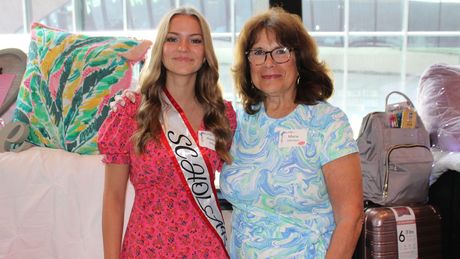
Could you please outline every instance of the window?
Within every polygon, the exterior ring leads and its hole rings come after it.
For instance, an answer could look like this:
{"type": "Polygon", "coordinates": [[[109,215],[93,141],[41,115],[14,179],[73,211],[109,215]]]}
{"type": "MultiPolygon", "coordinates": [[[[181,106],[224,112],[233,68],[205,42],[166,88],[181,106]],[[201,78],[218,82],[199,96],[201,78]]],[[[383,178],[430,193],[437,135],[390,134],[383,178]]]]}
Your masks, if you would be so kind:
{"type": "Polygon", "coordinates": [[[87,31],[119,31],[123,30],[124,23],[123,19],[124,15],[123,8],[123,4],[122,0],[93,0],[91,1],[81,1],[80,7],[77,13],[79,13],[78,17],[81,18],[80,22],[77,27],[78,30],[87,31]]]}
{"type": "MultiPolygon", "coordinates": [[[[303,21],[307,29],[318,43],[320,56],[329,66],[333,73],[336,90],[330,101],[344,110],[350,119],[355,132],[358,132],[362,117],[370,111],[383,110],[385,94],[393,90],[404,91],[416,104],[417,86],[420,76],[427,67],[434,63],[460,64],[460,23],[457,16],[460,11],[460,0],[301,0],[303,21]]],[[[0,48],[17,47],[27,51],[29,38],[27,34],[31,21],[37,21],[66,30],[115,35],[126,35],[147,38],[151,38],[163,14],[173,7],[185,4],[192,5],[206,16],[211,26],[215,48],[220,64],[220,81],[224,88],[224,97],[236,102],[230,69],[233,59],[233,47],[238,33],[245,21],[253,14],[269,7],[269,0],[48,0],[32,1],[0,1],[0,8],[4,10],[0,20],[0,48]]]]}
{"type": "Polygon", "coordinates": [[[384,109],[384,96],[391,91],[396,90],[404,92],[416,103],[418,81],[422,73],[429,65],[440,62],[451,64],[460,64],[460,25],[456,13],[460,12],[460,1],[456,0],[441,1],[426,0],[304,0],[302,2],[304,24],[316,39],[320,49],[320,56],[329,66],[334,74],[335,90],[331,102],[344,110],[348,115],[356,136],[362,119],[367,113],[384,109]]]}

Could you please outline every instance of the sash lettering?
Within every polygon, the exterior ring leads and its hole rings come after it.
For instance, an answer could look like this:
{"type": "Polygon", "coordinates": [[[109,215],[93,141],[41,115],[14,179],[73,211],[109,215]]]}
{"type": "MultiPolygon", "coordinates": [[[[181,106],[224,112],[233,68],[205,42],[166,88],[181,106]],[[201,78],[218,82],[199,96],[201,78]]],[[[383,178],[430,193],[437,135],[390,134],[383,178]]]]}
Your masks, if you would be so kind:
{"type": "Polygon", "coordinates": [[[163,106],[163,120],[165,136],[168,143],[176,160],[178,167],[182,173],[183,178],[187,184],[195,202],[206,220],[209,222],[213,229],[221,239],[225,247],[227,239],[225,227],[222,214],[217,204],[217,198],[214,193],[211,183],[209,168],[208,167],[210,164],[202,154],[197,142],[191,133],[191,129],[188,128],[188,124],[183,121],[187,119],[181,116],[180,108],[172,99],[166,91],[163,99],[167,102],[163,106]]]}

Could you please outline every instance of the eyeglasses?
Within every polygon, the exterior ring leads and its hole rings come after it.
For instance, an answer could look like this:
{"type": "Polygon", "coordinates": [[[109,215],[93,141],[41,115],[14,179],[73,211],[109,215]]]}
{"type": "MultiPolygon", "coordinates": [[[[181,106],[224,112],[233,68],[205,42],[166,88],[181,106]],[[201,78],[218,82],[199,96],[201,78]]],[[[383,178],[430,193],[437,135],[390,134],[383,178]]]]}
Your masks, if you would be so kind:
{"type": "Polygon", "coordinates": [[[279,47],[270,51],[266,51],[262,49],[254,49],[246,51],[245,54],[247,55],[249,62],[255,65],[261,65],[265,63],[267,58],[267,54],[271,54],[270,55],[272,59],[275,63],[280,64],[285,63],[289,61],[291,56],[291,51],[292,49],[285,47],[279,47]]]}

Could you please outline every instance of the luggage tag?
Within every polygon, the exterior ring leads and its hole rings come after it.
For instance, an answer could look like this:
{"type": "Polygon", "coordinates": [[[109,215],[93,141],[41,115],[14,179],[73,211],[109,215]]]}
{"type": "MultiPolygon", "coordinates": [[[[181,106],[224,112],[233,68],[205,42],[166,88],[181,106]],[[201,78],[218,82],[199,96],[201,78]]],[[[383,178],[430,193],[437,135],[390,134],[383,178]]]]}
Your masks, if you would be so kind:
{"type": "Polygon", "coordinates": [[[418,252],[417,235],[416,222],[415,215],[413,211],[410,207],[390,207],[394,214],[396,223],[397,235],[396,235],[398,246],[398,258],[418,258],[418,252]]]}

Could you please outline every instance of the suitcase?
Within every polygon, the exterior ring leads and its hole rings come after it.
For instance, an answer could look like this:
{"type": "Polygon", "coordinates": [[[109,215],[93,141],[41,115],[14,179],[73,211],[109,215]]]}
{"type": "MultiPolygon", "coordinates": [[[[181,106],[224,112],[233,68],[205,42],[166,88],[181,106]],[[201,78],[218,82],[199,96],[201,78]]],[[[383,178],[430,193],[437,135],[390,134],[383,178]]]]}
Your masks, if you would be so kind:
{"type": "Polygon", "coordinates": [[[408,207],[401,206],[395,207],[373,207],[365,209],[363,227],[353,258],[363,258],[367,259],[372,258],[401,258],[421,258],[419,259],[428,258],[432,259],[437,258],[442,258],[441,239],[441,219],[440,215],[434,207],[430,205],[417,205],[408,207]]]}
{"type": "Polygon", "coordinates": [[[460,171],[448,170],[441,175],[436,182],[431,185],[429,193],[429,203],[433,205],[438,209],[442,216],[441,220],[442,240],[442,248],[443,258],[448,259],[459,258],[458,246],[460,245],[460,171]]]}

